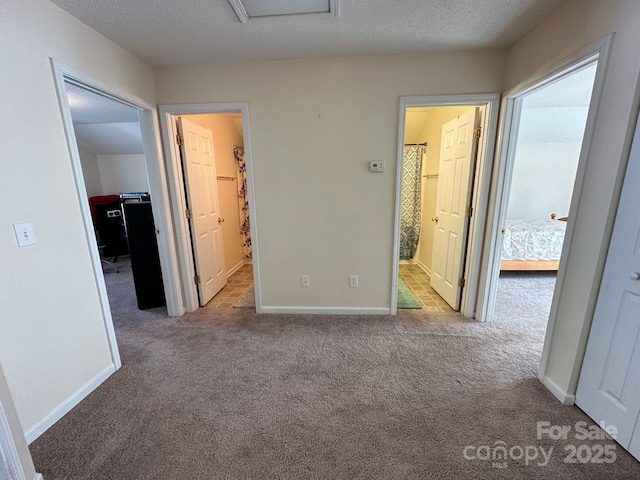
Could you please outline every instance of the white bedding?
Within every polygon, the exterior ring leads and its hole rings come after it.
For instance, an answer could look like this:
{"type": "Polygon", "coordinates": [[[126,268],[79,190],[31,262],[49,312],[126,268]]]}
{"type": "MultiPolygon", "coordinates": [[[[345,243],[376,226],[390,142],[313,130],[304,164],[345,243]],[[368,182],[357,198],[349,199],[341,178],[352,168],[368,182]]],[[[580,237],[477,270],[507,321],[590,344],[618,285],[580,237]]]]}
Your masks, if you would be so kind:
{"type": "Polygon", "coordinates": [[[502,260],[560,260],[566,225],[566,221],[550,220],[507,220],[505,234],[503,238],[503,247],[502,260]]]}

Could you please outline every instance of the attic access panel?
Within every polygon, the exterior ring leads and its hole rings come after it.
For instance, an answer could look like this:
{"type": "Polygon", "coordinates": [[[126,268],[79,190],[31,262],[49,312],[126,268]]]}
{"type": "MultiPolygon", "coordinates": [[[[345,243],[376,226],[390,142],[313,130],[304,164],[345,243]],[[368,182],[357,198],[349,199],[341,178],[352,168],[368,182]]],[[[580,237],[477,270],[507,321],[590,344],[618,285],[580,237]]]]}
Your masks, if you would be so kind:
{"type": "Polygon", "coordinates": [[[245,23],[252,19],[256,19],[272,17],[292,16],[313,14],[338,16],[338,4],[339,0],[229,0],[229,1],[241,23],[245,23]]]}

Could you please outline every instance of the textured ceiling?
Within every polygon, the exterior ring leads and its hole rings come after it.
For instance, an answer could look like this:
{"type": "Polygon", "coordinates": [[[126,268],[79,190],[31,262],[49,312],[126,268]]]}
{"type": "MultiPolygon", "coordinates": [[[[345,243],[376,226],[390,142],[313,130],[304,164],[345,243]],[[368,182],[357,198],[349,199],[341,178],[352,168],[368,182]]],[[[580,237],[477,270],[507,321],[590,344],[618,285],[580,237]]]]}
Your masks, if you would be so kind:
{"type": "Polygon", "coordinates": [[[290,16],[251,20],[246,24],[240,23],[226,0],[110,0],[51,0],[56,4],[115,42],[152,65],[234,62],[311,57],[409,53],[507,47],[567,0],[341,0],[340,16],[318,19],[302,16],[290,16]]]}
{"type": "Polygon", "coordinates": [[[95,154],[138,154],[143,153],[143,148],[138,111],[134,108],[67,82],[65,85],[77,142],[95,154]]]}
{"type": "Polygon", "coordinates": [[[139,122],[138,110],[114,100],[69,83],[65,83],[69,104],[74,125],[83,124],[134,122],[139,122]]]}

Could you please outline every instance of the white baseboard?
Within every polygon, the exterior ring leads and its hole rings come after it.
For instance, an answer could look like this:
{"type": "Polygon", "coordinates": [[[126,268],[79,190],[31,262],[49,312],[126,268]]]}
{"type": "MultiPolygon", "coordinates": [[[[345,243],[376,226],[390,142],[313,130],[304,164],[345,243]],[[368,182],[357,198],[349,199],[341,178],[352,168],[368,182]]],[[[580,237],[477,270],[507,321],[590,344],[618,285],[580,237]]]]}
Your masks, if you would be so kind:
{"type": "Polygon", "coordinates": [[[229,278],[229,277],[243,266],[245,265],[244,261],[241,261],[233,267],[227,271],[226,277],[229,278]]]}
{"type": "Polygon", "coordinates": [[[390,308],[371,308],[349,307],[298,307],[276,306],[262,306],[259,313],[272,314],[297,314],[332,315],[390,315],[390,308]]]}
{"type": "Polygon", "coordinates": [[[44,478],[42,474],[38,473],[37,472],[34,478],[34,480],[44,480],[44,478]]]}
{"type": "Polygon", "coordinates": [[[431,277],[431,270],[422,263],[423,262],[417,261],[416,264],[418,266],[430,277],[431,277]]]}
{"type": "Polygon", "coordinates": [[[28,444],[30,444],[77,405],[101,384],[116,371],[115,365],[111,364],[100,372],[78,390],[66,399],[43,418],[25,432],[25,436],[28,444]]]}
{"type": "Polygon", "coordinates": [[[548,390],[562,403],[567,406],[573,406],[575,403],[575,394],[569,394],[564,390],[557,385],[554,381],[547,376],[540,376],[539,379],[548,390]]]}

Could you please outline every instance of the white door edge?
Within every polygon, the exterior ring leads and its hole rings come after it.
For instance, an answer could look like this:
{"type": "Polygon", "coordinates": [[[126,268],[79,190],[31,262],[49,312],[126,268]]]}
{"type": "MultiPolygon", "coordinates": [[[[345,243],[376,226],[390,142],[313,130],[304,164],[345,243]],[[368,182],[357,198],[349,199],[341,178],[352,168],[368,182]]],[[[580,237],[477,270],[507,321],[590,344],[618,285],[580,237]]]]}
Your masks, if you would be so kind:
{"type": "Polygon", "coordinates": [[[238,113],[242,114],[242,122],[249,207],[252,224],[252,245],[255,299],[257,313],[263,313],[261,299],[258,225],[258,212],[256,208],[251,147],[249,111],[249,106],[247,102],[234,102],[232,103],[212,103],[163,105],[159,105],[160,121],[164,148],[167,155],[165,160],[170,197],[172,201],[178,263],[178,267],[181,274],[181,287],[185,293],[185,303],[186,311],[190,312],[199,309],[199,304],[196,286],[193,281],[194,273],[193,253],[191,249],[191,240],[188,222],[184,214],[186,207],[186,202],[179,150],[175,141],[177,130],[175,126],[176,117],[184,115],[238,113]]]}
{"type": "Polygon", "coordinates": [[[469,225],[467,256],[465,262],[465,271],[466,285],[463,290],[460,311],[466,318],[474,318],[478,284],[481,271],[482,247],[492,172],[492,162],[498,122],[498,111],[500,94],[472,94],[401,97],[399,119],[395,197],[395,209],[391,295],[391,315],[397,314],[397,291],[399,268],[401,200],[404,137],[407,108],[434,106],[442,107],[453,106],[485,106],[482,121],[482,134],[478,148],[478,154],[474,179],[472,205],[474,212],[469,225]]]}

